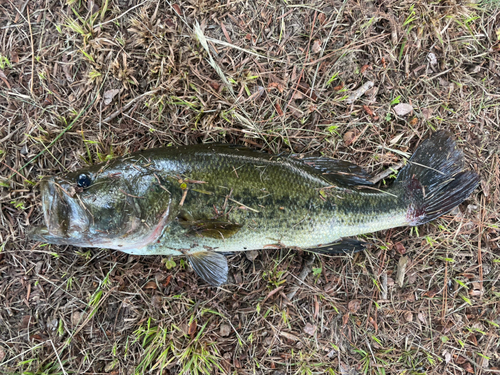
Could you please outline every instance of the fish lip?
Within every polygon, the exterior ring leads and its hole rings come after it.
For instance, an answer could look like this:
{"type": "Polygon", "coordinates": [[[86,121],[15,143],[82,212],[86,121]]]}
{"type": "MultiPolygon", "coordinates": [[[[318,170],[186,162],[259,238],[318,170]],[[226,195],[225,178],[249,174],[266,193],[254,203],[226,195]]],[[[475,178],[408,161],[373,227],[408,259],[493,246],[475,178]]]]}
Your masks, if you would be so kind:
{"type": "Polygon", "coordinates": [[[67,190],[61,184],[66,185],[62,182],[57,181],[53,176],[49,178],[44,178],[40,183],[40,189],[42,205],[42,209],[45,225],[35,228],[28,233],[29,237],[39,240],[46,241],[50,238],[50,243],[57,243],[76,242],[83,237],[88,229],[89,221],[84,209],[80,205],[79,201],[69,194],[67,190]]]}

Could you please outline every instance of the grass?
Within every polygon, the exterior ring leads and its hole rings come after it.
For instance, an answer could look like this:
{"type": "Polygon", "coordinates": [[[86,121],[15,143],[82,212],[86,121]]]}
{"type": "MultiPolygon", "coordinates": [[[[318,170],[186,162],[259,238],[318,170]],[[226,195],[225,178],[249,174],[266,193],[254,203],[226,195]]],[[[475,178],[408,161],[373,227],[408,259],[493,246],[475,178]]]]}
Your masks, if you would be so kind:
{"type": "MultiPolygon", "coordinates": [[[[132,1],[128,8],[119,0],[66,1],[48,8],[46,2],[8,2],[0,4],[0,300],[0,372],[7,374],[301,374],[493,374],[500,371],[499,343],[500,207],[499,50],[498,2],[377,0],[330,2],[191,2],[132,1]],[[35,184],[42,176],[68,171],[140,149],[169,145],[217,142],[238,144],[277,154],[284,152],[333,157],[360,164],[375,174],[393,168],[413,152],[418,143],[436,129],[446,129],[455,135],[471,167],[483,176],[481,186],[458,210],[419,228],[397,228],[364,236],[373,245],[368,251],[350,256],[316,256],[301,286],[296,280],[310,258],[301,251],[264,250],[251,262],[244,253],[230,257],[231,282],[218,290],[202,284],[183,260],[131,256],[108,250],[38,245],[26,239],[26,231],[41,221],[40,198],[35,184]],[[374,87],[350,105],[345,99],[369,80],[374,87]],[[393,108],[398,103],[413,104],[412,116],[396,117],[393,108]],[[408,256],[402,287],[395,280],[401,257],[408,256]],[[119,89],[119,93],[105,105],[106,92],[119,89]]],[[[384,180],[388,182],[398,174],[395,169],[384,180]]]]}

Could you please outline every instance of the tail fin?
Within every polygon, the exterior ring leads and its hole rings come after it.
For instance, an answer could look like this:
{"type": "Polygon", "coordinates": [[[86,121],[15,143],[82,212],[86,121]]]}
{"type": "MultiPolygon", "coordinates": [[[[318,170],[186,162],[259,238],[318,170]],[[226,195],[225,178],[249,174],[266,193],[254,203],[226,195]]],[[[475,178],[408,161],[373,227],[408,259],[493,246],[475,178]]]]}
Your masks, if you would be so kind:
{"type": "Polygon", "coordinates": [[[448,212],[468,198],[479,184],[479,177],[474,171],[464,170],[464,158],[462,152],[456,146],[455,142],[448,132],[441,131],[436,133],[422,143],[399,174],[396,181],[402,183],[404,187],[405,197],[409,204],[407,216],[410,225],[419,225],[431,221],[448,212]]]}

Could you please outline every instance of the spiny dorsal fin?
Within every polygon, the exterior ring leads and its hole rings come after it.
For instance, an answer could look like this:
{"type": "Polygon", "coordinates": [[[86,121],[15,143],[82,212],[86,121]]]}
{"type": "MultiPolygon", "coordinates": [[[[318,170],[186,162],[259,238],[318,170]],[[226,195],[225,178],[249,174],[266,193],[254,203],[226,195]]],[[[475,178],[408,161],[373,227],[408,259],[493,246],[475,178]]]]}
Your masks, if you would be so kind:
{"type": "Polygon", "coordinates": [[[373,177],[361,167],[355,164],[341,160],[321,157],[306,157],[300,160],[322,173],[325,178],[334,184],[346,187],[361,185],[374,185],[370,180],[373,177]]]}
{"type": "Polygon", "coordinates": [[[228,273],[228,266],[226,258],[222,254],[211,251],[202,251],[194,253],[188,255],[188,260],[198,276],[202,278],[204,281],[213,286],[219,286],[223,284],[227,281],[228,273]]]}

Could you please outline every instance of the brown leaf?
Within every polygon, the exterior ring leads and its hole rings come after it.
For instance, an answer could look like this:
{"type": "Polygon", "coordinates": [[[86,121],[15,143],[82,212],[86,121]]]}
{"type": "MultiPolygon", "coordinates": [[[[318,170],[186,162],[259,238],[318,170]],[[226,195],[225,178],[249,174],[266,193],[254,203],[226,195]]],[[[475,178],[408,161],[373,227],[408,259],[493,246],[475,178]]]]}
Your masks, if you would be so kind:
{"type": "Polygon", "coordinates": [[[113,98],[121,91],[118,89],[111,89],[113,90],[109,90],[105,91],[103,97],[104,101],[104,105],[108,105],[112,102],[113,98]]]}
{"type": "Polygon", "coordinates": [[[346,146],[350,146],[353,142],[354,143],[357,138],[357,132],[355,131],[349,131],[344,134],[343,139],[346,146]]]}
{"type": "Polygon", "coordinates": [[[6,355],[4,350],[0,345],[0,363],[3,362],[4,359],[6,355]]]}
{"type": "Polygon", "coordinates": [[[395,248],[398,253],[402,255],[404,255],[406,252],[406,250],[404,246],[401,242],[397,242],[396,244],[395,242],[395,248]]]}
{"type": "Polygon", "coordinates": [[[404,312],[404,319],[408,322],[412,322],[413,320],[413,315],[411,311],[408,311],[404,312]]]}
{"type": "Polygon", "coordinates": [[[283,116],[283,112],[279,104],[280,103],[275,103],[275,108],[278,113],[279,116],[283,116]]]}
{"type": "Polygon", "coordinates": [[[268,85],[267,89],[270,90],[273,88],[277,88],[280,93],[283,93],[284,89],[284,88],[283,84],[276,82],[272,82],[268,85]]]}
{"type": "Polygon", "coordinates": [[[412,126],[416,126],[418,123],[418,119],[419,118],[415,117],[410,121],[410,125],[412,126]]]}
{"type": "Polygon", "coordinates": [[[371,69],[372,69],[372,68],[370,64],[366,64],[362,66],[360,71],[362,75],[366,70],[371,69]]]}
{"type": "Polygon", "coordinates": [[[157,289],[157,285],[155,281],[150,281],[148,282],[147,282],[143,288],[144,289],[157,289]]]}
{"type": "Polygon", "coordinates": [[[348,304],[348,310],[352,313],[353,313],[357,312],[360,308],[360,301],[358,300],[351,300],[348,304]]]}
{"type": "Polygon", "coordinates": [[[466,372],[473,374],[475,373],[473,368],[471,364],[469,363],[471,362],[467,362],[462,366],[466,372]]]}
{"type": "Polygon", "coordinates": [[[307,323],[304,328],[304,332],[312,336],[313,336],[316,331],[317,327],[318,326],[312,325],[309,323],[307,323]]]}
{"type": "Polygon", "coordinates": [[[318,18],[319,21],[321,25],[325,25],[324,24],[326,21],[326,17],[324,13],[319,13],[317,18],[318,18]]]}
{"type": "Polygon", "coordinates": [[[231,331],[231,327],[227,324],[222,324],[220,327],[220,336],[225,337],[229,335],[231,331]]]}
{"type": "Polygon", "coordinates": [[[11,87],[7,79],[7,77],[4,73],[3,70],[0,69],[0,79],[4,82],[8,89],[11,89],[11,87]]]}
{"type": "Polygon", "coordinates": [[[438,293],[439,289],[437,286],[423,294],[423,296],[428,296],[426,297],[432,298],[438,293]]]}
{"type": "Polygon", "coordinates": [[[372,324],[373,328],[374,326],[375,331],[378,331],[378,325],[374,318],[371,315],[369,318],[369,323],[372,324]]]}
{"type": "Polygon", "coordinates": [[[197,327],[197,321],[195,320],[193,320],[189,326],[188,333],[191,339],[193,339],[196,333],[197,327]]]}
{"type": "Polygon", "coordinates": [[[411,104],[400,103],[393,107],[393,108],[395,112],[398,116],[404,116],[412,112],[413,110],[413,108],[411,104]]]}
{"type": "Polygon", "coordinates": [[[315,40],[313,43],[312,49],[313,53],[315,53],[317,54],[321,52],[321,41],[319,40],[315,40]]]}
{"type": "Polygon", "coordinates": [[[281,333],[280,331],[280,335],[284,337],[289,340],[294,341],[300,341],[300,338],[297,336],[293,334],[286,332],[282,331],[281,333]]]}
{"type": "Polygon", "coordinates": [[[476,347],[478,344],[478,342],[476,336],[473,334],[472,334],[468,336],[469,341],[471,341],[476,347]]]}
{"type": "Polygon", "coordinates": [[[406,267],[410,259],[406,256],[402,256],[399,260],[397,269],[396,278],[396,283],[401,287],[403,287],[405,275],[406,275],[406,267]]]}
{"type": "Polygon", "coordinates": [[[172,4],[172,6],[176,12],[179,16],[182,16],[182,14],[180,6],[177,4],[172,4]]]}
{"type": "Polygon", "coordinates": [[[172,277],[172,275],[168,275],[166,279],[163,283],[163,286],[166,287],[170,284],[172,277]]]}
{"type": "Polygon", "coordinates": [[[343,89],[344,87],[344,83],[339,84],[341,85],[336,86],[332,89],[334,89],[334,91],[339,91],[343,89]]]}
{"type": "Polygon", "coordinates": [[[455,361],[454,361],[455,363],[461,365],[459,364],[463,364],[467,361],[464,357],[460,356],[455,356],[455,361]]]}

